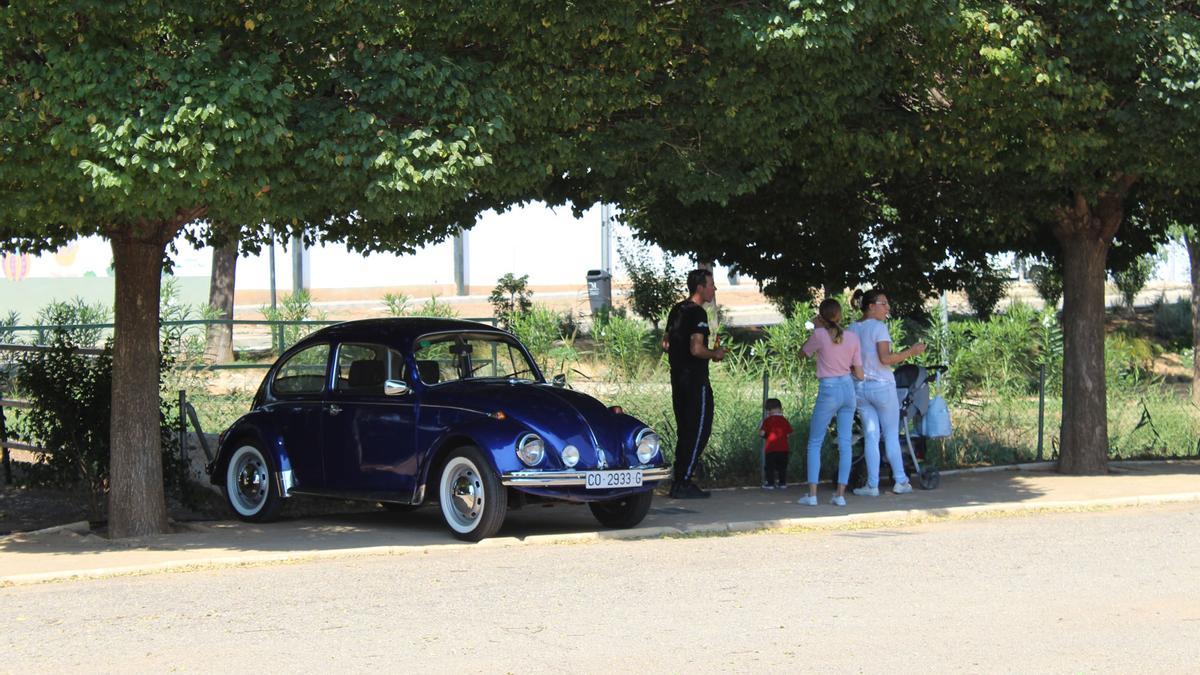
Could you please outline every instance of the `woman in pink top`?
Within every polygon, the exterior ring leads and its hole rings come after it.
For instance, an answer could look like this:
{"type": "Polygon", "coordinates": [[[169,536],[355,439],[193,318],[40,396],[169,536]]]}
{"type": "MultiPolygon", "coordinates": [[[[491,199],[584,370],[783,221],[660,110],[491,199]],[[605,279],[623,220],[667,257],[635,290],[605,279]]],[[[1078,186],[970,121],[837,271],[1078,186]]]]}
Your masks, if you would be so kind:
{"type": "Polygon", "coordinates": [[[800,504],[816,506],[820,463],[820,452],[828,425],[836,414],[839,457],[837,489],[831,503],[836,506],[846,506],[844,495],[851,467],[851,441],[853,417],[856,405],[854,379],[864,379],[859,339],[855,334],[844,330],[840,324],[842,312],[840,304],[836,300],[826,299],[820,305],[816,328],[801,350],[805,356],[815,355],[818,380],[818,393],[810,424],[807,451],[807,467],[809,494],[799,500],[800,504]]]}

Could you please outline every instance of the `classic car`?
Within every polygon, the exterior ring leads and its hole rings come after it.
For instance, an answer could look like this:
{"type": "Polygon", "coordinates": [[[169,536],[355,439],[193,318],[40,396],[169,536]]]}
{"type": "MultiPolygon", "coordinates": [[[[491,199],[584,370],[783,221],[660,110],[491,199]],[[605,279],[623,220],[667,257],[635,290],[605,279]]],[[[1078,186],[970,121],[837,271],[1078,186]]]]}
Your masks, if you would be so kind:
{"type": "Polygon", "coordinates": [[[209,467],[211,481],[221,488],[239,519],[262,522],[276,518],[286,497],[305,495],[372,501],[399,512],[435,501],[453,535],[475,542],[499,531],[508,508],[543,501],[585,502],[602,526],[632,528],[646,516],[655,484],[668,476],[657,433],[638,419],[567,386],[560,375],[548,383],[524,346],[513,334],[486,324],[454,319],[394,318],[344,322],[317,331],[287,350],[267,372],[249,411],[220,436],[218,453],[209,467]]]}

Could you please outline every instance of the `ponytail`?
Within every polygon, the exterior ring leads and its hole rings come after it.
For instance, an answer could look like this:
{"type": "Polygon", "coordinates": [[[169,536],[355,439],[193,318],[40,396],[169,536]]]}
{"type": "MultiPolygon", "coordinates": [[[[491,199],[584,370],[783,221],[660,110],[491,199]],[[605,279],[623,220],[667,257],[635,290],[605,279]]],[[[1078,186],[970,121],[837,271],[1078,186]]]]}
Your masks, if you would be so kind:
{"type": "Polygon", "coordinates": [[[843,339],[844,330],[839,322],[840,316],[842,312],[841,305],[835,300],[830,298],[822,301],[820,305],[818,314],[821,322],[830,334],[832,342],[839,345],[843,339]]]}

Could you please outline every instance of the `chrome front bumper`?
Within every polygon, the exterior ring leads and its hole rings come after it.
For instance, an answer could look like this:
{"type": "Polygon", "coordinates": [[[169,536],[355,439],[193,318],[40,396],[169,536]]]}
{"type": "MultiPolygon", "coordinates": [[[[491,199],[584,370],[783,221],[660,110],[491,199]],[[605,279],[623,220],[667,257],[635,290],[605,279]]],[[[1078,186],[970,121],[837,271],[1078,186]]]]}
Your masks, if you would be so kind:
{"type": "MultiPolygon", "coordinates": [[[[516,487],[569,487],[586,485],[586,474],[591,471],[566,470],[542,471],[538,470],[524,470],[501,474],[502,485],[516,487]]],[[[612,471],[623,470],[640,470],[642,474],[643,484],[658,481],[668,478],[671,474],[670,465],[654,467],[630,467],[630,469],[611,469],[612,471]]]]}

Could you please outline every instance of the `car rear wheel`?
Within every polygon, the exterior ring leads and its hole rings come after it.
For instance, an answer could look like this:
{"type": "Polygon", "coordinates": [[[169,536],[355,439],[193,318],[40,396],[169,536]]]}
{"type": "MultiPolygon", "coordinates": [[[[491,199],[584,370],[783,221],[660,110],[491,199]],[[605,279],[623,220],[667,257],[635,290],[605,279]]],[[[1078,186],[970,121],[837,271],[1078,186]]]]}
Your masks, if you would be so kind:
{"type": "Polygon", "coordinates": [[[452,452],[443,466],[439,487],[439,504],[446,523],[456,537],[468,541],[479,541],[495,534],[500,528],[506,515],[507,503],[507,493],[481,452],[475,447],[463,447],[452,452]]]}
{"type": "Polygon", "coordinates": [[[634,527],[640,523],[648,513],[653,497],[652,491],[645,491],[610,501],[589,502],[588,505],[596,519],[603,525],[610,528],[624,529],[634,527]]]}
{"type": "Polygon", "coordinates": [[[235,450],[226,466],[225,477],[225,494],[228,502],[239,519],[254,522],[267,522],[275,519],[282,507],[283,502],[275,482],[272,478],[272,469],[270,461],[262,450],[252,443],[245,443],[235,450]]]}

